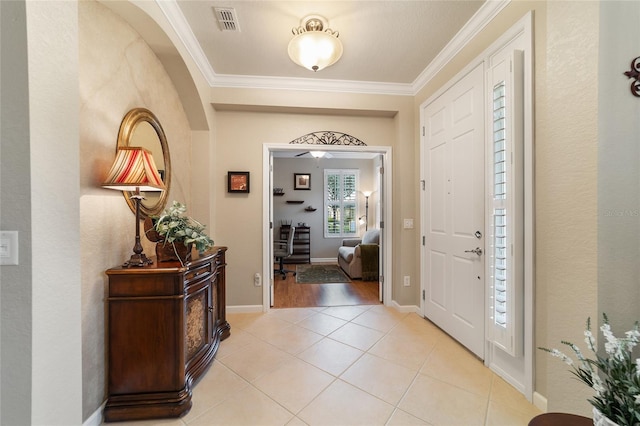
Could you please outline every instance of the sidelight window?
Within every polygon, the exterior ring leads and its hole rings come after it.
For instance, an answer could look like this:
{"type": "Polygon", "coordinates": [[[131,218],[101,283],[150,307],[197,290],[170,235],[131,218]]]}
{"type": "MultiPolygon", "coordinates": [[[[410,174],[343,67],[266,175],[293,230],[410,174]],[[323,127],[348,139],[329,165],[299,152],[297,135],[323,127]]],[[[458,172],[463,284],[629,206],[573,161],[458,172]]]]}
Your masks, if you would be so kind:
{"type": "Polygon", "coordinates": [[[492,159],[490,180],[492,189],[490,200],[490,262],[491,320],[492,324],[491,339],[495,345],[515,357],[522,351],[523,341],[523,260],[522,212],[523,206],[523,172],[522,81],[521,52],[516,51],[494,64],[489,73],[491,92],[491,151],[492,159]]]}

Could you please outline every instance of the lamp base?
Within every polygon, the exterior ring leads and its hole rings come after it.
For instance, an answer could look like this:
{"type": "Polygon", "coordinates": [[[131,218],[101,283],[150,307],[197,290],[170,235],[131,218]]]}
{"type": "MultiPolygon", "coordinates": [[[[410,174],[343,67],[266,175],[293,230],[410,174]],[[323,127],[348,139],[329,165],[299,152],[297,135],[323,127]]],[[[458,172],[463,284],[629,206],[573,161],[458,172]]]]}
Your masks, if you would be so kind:
{"type": "Polygon", "coordinates": [[[135,253],[131,255],[129,260],[125,262],[122,266],[125,267],[140,267],[148,265],[153,263],[153,260],[149,258],[143,253],[135,253]]]}
{"type": "Polygon", "coordinates": [[[130,259],[123,264],[123,267],[143,267],[154,262],[143,253],[143,248],[140,241],[140,202],[144,198],[140,193],[139,188],[136,188],[135,193],[130,198],[135,201],[136,208],[135,215],[136,219],[135,226],[136,231],[135,242],[133,249],[134,254],[131,255],[130,259]]]}

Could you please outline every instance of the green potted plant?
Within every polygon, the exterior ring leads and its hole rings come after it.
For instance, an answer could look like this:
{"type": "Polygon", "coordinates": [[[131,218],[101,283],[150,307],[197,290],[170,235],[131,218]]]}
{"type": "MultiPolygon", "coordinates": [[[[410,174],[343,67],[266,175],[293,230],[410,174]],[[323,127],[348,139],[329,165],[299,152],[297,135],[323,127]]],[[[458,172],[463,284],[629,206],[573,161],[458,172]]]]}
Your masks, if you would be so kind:
{"type": "Polygon", "coordinates": [[[640,425],[640,358],[633,358],[633,351],[640,339],[639,323],[636,321],[633,328],[625,333],[625,337],[616,337],[611,330],[607,316],[603,314],[603,323],[600,329],[605,339],[603,354],[598,353],[596,341],[591,331],[590,317],[587,321],[586,328],[584,333],[587,346],[593,357],[588,359],[575,344],[565,341],[560,342],[572,350],[577,361],[557,349],[539,348],[562,360],[571,367],[571,371],[577,378],[595,391],[595,396],[588,400],[593,407],[594,426],[617,425],[640,425]]]}
{"type": "Polygon", "coordinates": [[[145,233],[150,240],[156,242],[156,252],[158,261],[179,260],[183,262],[190,259],[191,249],[194,245],[199,252],[203,252],[215,245],[213,241],[204,231],[206,227],[194,219],[184,214],[186,211],[186,205],[174,200],[170,207],[166,209],[158,216],[154,216],[145,221],[145,233]]]}

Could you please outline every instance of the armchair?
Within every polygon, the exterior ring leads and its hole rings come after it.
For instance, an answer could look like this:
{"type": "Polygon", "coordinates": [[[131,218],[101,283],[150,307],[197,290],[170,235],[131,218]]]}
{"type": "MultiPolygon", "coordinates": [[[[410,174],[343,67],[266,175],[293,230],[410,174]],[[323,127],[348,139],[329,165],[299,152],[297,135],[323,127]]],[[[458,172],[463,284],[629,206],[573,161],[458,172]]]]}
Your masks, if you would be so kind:
{"type": "Polygon", "coordinates": [[[371,229],[366,232],[361,239],[344,239],[341,246],[338,250],[338,263],[342,270],[349,275],[352,279],[377,280],[379,275],[378,257],[379,255],[379,229],[371,229]]]}
{"type": "Polygon", "coordinates": [[[291,272],[295,277],[296,271],[284,269],[284,259],[290,257],[293,253],[293,243],[295,231],[295,227],[291,226],[288,236],[287,240],[274,240],[274,246],[273,251],[274,257],[276,261],[279,265],[279,269],[274,269],[274,272],[281,274],[283,280],[286,279],[286,273],[291,272]]]}

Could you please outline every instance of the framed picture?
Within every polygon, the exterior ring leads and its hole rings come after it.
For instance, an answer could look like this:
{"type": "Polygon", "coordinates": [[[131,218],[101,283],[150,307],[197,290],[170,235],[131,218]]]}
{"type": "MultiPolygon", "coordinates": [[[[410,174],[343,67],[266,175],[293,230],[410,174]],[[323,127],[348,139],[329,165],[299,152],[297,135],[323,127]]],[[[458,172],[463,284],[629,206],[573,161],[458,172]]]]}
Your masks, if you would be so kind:
{"type": "Polygon", "coordinates": [[[309,190],[311,189],[310,184],[310,174],[303,174],[295,173],[294,176],[294,190],[309,190]]]}
{"type": "Polygon", "coordinates": [[[228,193],[250,193],[250,172],[228,171],[228,193]]]}

